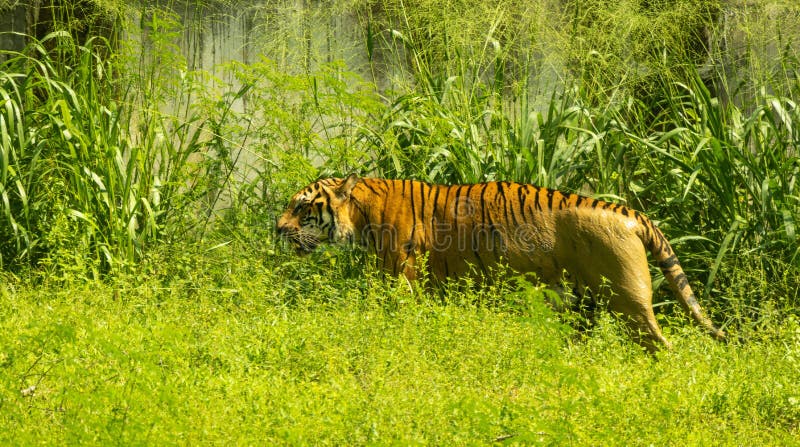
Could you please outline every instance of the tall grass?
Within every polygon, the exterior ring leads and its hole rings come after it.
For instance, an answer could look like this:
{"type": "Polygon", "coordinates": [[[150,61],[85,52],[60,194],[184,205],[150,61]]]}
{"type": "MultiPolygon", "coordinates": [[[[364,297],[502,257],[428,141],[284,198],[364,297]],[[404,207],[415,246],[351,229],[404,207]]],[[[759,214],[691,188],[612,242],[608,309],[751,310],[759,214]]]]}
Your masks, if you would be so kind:
{"type": "Polygon", "coordinates": [[[387,0],[353,16],[363,25],[370,83],[340,61],[314,63],[315,54],[307,53],[298,68],[269,48],[288,48],[285,35],[263,37],[264,56],[248,64],[228,63],[224,80],[206,72],[189,70],[178,46],[184,27],[178,14],[165,8],[142,7],[142,37],[130,47],[111,48],[99,38],[80,45],[58,32],[3,65],[2,158],[3,239],[0,252],[4,266],[70,264],[96,273],[135,263],[152,244],[206,236],[219,229],[217,242],[250,238],[253,247],[261,246],[288,194],[317,176],[359,173],[451,183],[502,179],[533,183],[625,202],[652,215],[678,246],[687,269],[710,295],[724,283],[725,267],[733,256],[747,259],[781,277],[797,262],[797,106],[788,93],[797,91],[797,59],[790,39],[785,41],[778,74],[757,94],[720,97],[717,92],[733,92],[723,45],[700,48],[697,28],[707,26],[713,37],[719,12],[710,2],[659,4],[646,11],[598,2],[568,2],[564,9],[547,8],[545,2],[494,2],[470,8],[457,2],[426,1],[414,6],[387,0]],[[778,257],[780,263],[758,264],[758,256],[778,257]]]}
{"type": "Polygon", "coordinates": [[[753,246],[769,252],[781,247],[787,250],[784,254],[794,255],[797,249],[795,228],[798,211],[797,181],[798,169],[797,147],[798,135],[795,126],[800,115],[794,101],[790,98],[767,96],[753,98],[754,110],[748,114],[730,103],[720,103],[699,80],[695,77],[690,84],[675,84],[662,119],[672,127],[668,131],[651,134],[647,143],[658,157],[650,157],[651,163],[660,159],[668,162],[677,181],[667,193],[677,201],[704,202],[706,218],[723,228],[725,223],[738,228],[737,232],[753,246]]]}
{"type": "MultiPolygon", "coordinates": [[[[701,36],[678,35],[713,23],[720,12],[710,4],[695,5],[700,10],[660,9],[651,17],[595,2],[571,2],[577,44],[584,45],[587,59],[576,58],[576,75],[559,83],[542,105],[538,78],[508,76],[502,68],[532,59],[520,56],[519,42],[496,40],[494,26],[483,28],[484,35],[475,35],[476,28],[458,29],[458,18],[420,23],[411,17],[417,9],[399,7],[397,28],[369,36],[373,46],[381,42],[398,66],[408,67],[412,82],[387,98],[387,108],[364,133],[374,155],[369,170],[391,177],[412,177],[440,183],[471,182],[498,179],[522,181],[621,201],[651,214],[674,241],[691,276],[699,281],[706,296],[719,292],[719,277],[735,256],[783,286],[772,297],[786,296],[797,304],[797,288],[782,279],[795,274],[798,259],[797,222],[799,216],[797,180],[798,110],[794,98],[780,94],[798,90],[796,50],[789,39],[779,63],[780,76],[771,76],[770,85],[747,96],[719,96],[714,92],[732,92],[731,79],[710,76],[702,61],[727,61],[731,48],[696,46],[701,36]],[[634,24],[633,33],[642,38],[649,25],[664,32],[668,39],[659,44],[652,34],[644,42],[624,41],[626,35],[600,36],[618,28],[621,23],[634,24]],[[598,68],[595,63],[604,57],[611,66],[598,68]],[[675,19],[687,13],[693,18],[683,23],[675,19]],[[764,263],[763,257],[781,261],[764,263]]],[[[746,74],[756,67],[715,68],[719,72],[746,74]]],[[[510,24],[499,12],[483,21],[510,24]]],[[[534,69],[534,65],[523,65],[522,74],[534,69]]],[[[756,296],[747,304],[758,307],[756,296]]]]}
{"type": "Polygon", "coordinates": [[[189,163],[189,155],[202,151],[207,142],[201,140],[203,123],[190,119],[176,125],[163,117],[156,106],[135,110],[128,100],[130,91],[117,89],[118,66],[101,55],[111,51],[106,42],[93,40],[79,46],[65,33],[57,32],[31,44],[23,53],[12,54],[0,70],[3,74],[0,97],[4,98],[0,121],[3,131],[0,179],[4,224],[0,254],[5,268],[45,265],[96,275],[136,262],[145,247],[163,238],[182,212],[190,180],[188,176],[200,168],[189,163]],[[139,126],[138,132],[131,131],[133,126],[139,126]]]}

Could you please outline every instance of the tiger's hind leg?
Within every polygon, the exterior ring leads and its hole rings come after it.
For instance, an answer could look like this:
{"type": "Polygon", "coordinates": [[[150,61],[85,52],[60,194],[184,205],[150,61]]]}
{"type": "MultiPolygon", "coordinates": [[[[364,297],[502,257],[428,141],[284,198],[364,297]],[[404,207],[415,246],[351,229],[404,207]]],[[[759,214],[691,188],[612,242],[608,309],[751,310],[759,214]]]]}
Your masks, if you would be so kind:
{"type": "Polygon", "coordinates": [[[671,345],[663,335],[657,321],[651,304],[652,294],[649,288],[645,291],[641,289],[635,292],[618,287],[608,306],[610,311],[618,316],[628,327],[634,340],[639,344],[647,349],[651,354],[663,348],[670,349],[671,345]]]}
{"type": "Polygon", "coordinates": [[[601,300],[605,302],[609,311],[618,316],[631,331],[633,339],[652,353],[662,348],[669,348],[670,344],[663,335],[655,317],[652,304],[652,283],[646,253],[638,237],[631,237],[625,240],[616,241],[614,245],[608,244],[602,245],[596,250],[595,263],[584,270],[584,278],[601,300]]]}
{"type": "MultiPolygon", "coordinates": [[[[662,334],[660,328],[653,314],[652,318],[647,317],[643,318],[636,316],[632,318],[628,318],[626,322],[633,333],[632,335],[635,341],[640,345],[646,348],[651,354],[663,349],[671,350],[671,345],[662,334]]],[[[652,314],[652,310],[649,312],[652,314]]]]}

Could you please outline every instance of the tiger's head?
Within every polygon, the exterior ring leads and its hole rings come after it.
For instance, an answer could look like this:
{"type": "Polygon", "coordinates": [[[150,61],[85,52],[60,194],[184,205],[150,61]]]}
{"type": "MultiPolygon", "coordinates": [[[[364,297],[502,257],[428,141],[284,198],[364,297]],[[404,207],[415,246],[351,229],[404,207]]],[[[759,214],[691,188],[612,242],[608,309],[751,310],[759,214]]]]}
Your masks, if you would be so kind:
{"type": "Polygon", "coordinates": [[[360,180],[354,173],[345,179],[329,178],[320,180],[309,185],[294,195],[291,199],[287,208],[277,221],[277,234],[289,241],[294,247],[298,254],[306,254],[312,252],[321,242],[344,242],[353,240],[354,229],[350,217],[350,209],[352,205],[350,199],[352,190],[360,180]]]}

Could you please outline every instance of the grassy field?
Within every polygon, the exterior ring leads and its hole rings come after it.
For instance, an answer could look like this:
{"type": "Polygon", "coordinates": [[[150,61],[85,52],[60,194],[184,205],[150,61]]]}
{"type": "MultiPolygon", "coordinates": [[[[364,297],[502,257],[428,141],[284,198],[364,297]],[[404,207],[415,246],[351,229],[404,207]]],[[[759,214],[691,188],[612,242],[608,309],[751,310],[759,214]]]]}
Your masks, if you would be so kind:
{"type": "Polygon", "coordinates": [[[457,294],[412,296],[404,286],[363,279],[342,282],[325,276],[312,277],[315,296],[293,295],[298,282],[263,260],[241,259],[220,265],[197,264],[193,276],[160,280],[126,278],[112,283],[37,287],[7,279],[0,289],[0,440],[4,445],[149,444],[283,444],[348,445],[381,444],[734,445],[797,445],[800,426],[800,323],[796,318],[767,322],[743,344],[720,345],[690,326],[687,318],[673,317],[664,323],[676,349],[653,358],[632,344],[613,319],[603,317],[589,336],[580,335],[547,308],[536,291],[506,292],[504,302],[486,303],[498,290],[457,294]]]}
{"type": "Polygon", "coordinates": [[[665,2],[562,0],[493,0],[474,5],[448,0],[335,1],[300,9],[290,0],[258,6],[243,0],[190,0],[162,5],[111,0],[58,9],[46,34],[31,38],[25,51],[3,51],[0,66],[0,445],[366,445],[530,445],[800,445],[800,156],[799,10],[792,2],[691,0],[665,2]],[[719,345],[694,327],[662,285],[663,275],[653,267],[657,317],[674,349],[651,357],[635,345],[613,317],[602,314],[591,331],[579,331],[579,315],[552,313],[539,286],[501,283],[483,289],[454,283],[439,291],[416,292],[371,270],[365,254],[351,247],[331,247],[298,259],[276,240],[273,224],[292,193],[317,177],[352,173],[444,183],[501,180],[528,182],[622,203],[649,214],[670,240],[703,307],[733,338],[719,345]],[[255,26],[251,63],[228,63],[211,72],[194,70],[179,46],[187,32],[222,23],[238,10],[255,26]],[[348,43],[361,62],[334,59],[318,50],[332,46],[339,34],[315,32],[341,20],[355,25],[357,40],[348,43]],[[198,13],[188,22],[178,13],[184,5],[198,13]]]}

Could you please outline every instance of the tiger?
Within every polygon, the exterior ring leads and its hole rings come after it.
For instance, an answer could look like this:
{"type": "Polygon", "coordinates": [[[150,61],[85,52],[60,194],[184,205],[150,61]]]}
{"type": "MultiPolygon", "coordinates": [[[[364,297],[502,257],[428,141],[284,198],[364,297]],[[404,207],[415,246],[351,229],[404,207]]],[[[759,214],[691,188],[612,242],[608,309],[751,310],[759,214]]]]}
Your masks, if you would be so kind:
{"type": "Polygon", "coordinates": [[[662,333],[653,311],[651,278],[646,251],[652,254],[677,300],[699,326],[717,340],[726,340],[725,332],[714,325],[701,308],[674,251],[664,235],[644,214],[622,205],[585,196],[532,185],[505,181],[452,185],[437,185],[415,180],[368,178],[353,174],[345,178],[325,178],[308,185],[294,195],[276,223],[277,236],[288,241],[298,254],[309,254],[322,243],[352,243],[365,246],[375,255],[382,271],[407,278],[412,283],[423,273],[439,280],[487,274],[500,265],[520,274],[531,275],[558,291],[567,277],[576,292],[599,302],[625,322],[636,341],[650,352],[672,347],[662,333]]]}

